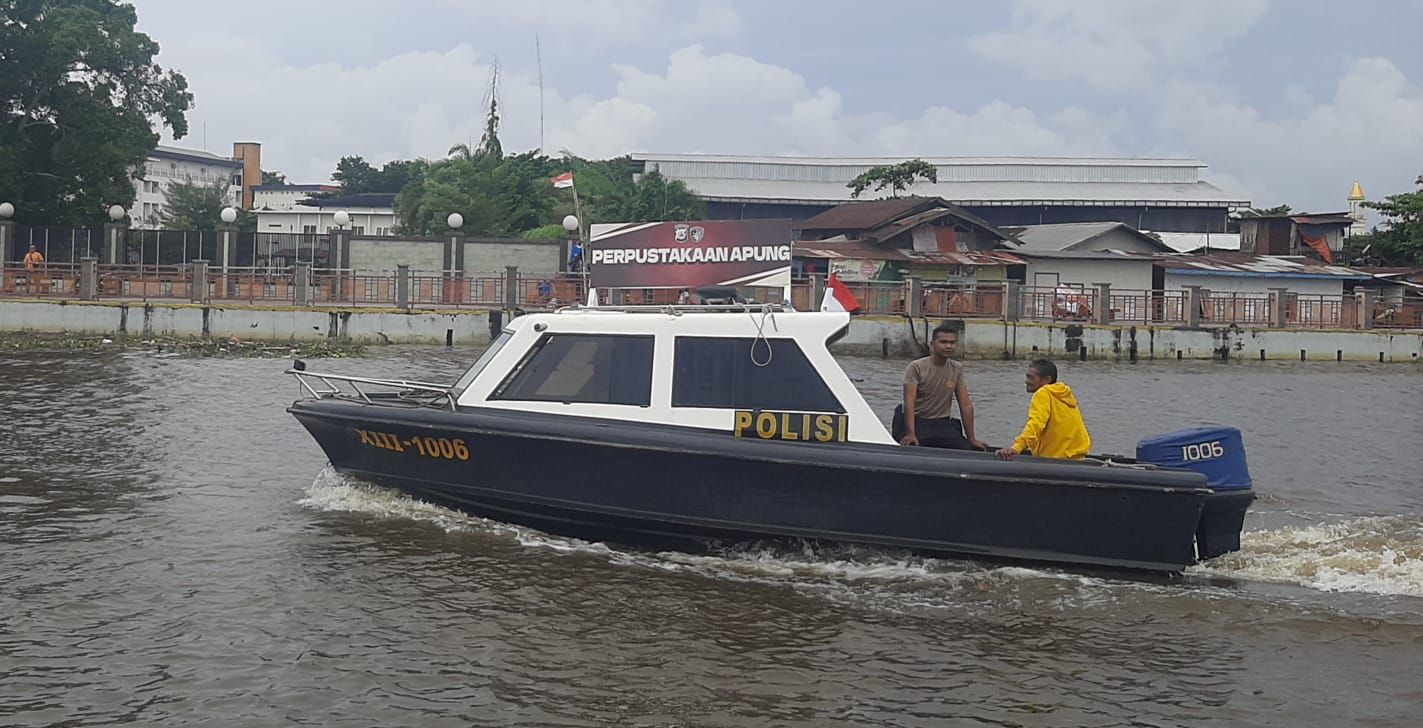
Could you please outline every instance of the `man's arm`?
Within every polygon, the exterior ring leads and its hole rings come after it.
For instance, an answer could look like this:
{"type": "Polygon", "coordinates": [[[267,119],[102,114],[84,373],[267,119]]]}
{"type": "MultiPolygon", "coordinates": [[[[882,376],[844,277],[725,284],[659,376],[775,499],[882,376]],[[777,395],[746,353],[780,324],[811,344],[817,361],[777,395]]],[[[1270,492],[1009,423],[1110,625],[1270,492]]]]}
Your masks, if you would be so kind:
{"type": "Polygon", "coordinates": [[[956,388],[956,396],[966,439],[977,449],[986,450],[987,446],[984,442],[976,438],[974,427],[974,406],[966,384],[961,375],[956,388]]]}
{"type": "Polygon", "coordinates": [[[1040,390],[1031,400],[1029,416],[1024,428],[1011,447],[1003,448],[997,451],[998,456],[1004,459],[1011,459],[1013,455],[1020,453],[1031,448],[1035,453],[1042,432],[1048,421],[1049,410],[1048,395],[1040,390]]]}
{"type": "Polygon", "coordinates": [[[919,445],[915,428],[915,402],[917,395],[917,383],[907,381],[904,385],[904,394],[903,411],[905,430],[905,434],[901,441],[901,445],[919,445]]]}

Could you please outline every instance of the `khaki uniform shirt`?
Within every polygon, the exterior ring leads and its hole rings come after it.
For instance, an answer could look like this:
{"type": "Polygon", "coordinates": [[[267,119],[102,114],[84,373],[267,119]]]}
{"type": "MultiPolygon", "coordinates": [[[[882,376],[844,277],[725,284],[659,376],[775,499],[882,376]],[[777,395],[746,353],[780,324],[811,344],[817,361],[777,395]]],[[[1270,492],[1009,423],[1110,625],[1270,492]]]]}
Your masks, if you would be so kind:
{"type": "Polygon", "coordinates": [[[916,359],[909,364],[906,370],[904,384],[916,384],[916,398],[914,404],[916,418],[929,419],[947,418],[951,416],[957,387],[964,375],[964,365],[960,362],[950,359],[943,366],[935,366],[932,356],[916,359]]]}

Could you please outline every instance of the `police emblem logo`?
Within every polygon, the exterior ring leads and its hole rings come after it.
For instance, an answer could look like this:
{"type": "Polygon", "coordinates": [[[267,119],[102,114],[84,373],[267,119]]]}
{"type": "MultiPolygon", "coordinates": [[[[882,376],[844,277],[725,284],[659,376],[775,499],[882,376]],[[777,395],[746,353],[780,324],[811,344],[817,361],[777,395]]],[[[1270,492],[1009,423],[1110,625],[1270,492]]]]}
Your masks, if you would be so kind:
{"type": "Polygon", "coordinates": [[[690,233],[693,243],[701,243],[705,236],[705,231],[703,227],[698,226],[690,228],[690,233]]]}
{"type": "Polygon", "coordinates": [[[674,238],[675,242],[684,243],[688,241],[689,226],[684,224],[675,225],[674,232],[674,238]]]}

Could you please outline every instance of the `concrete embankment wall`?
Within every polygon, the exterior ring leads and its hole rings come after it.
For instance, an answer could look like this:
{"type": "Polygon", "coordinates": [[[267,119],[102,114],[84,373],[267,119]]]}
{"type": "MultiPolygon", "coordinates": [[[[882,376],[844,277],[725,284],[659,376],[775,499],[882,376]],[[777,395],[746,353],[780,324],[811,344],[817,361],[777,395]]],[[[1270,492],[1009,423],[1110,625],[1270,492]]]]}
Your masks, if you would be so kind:
{"type": "MultiPolygon", "coordinates": [[[[83,333],[127,336],[238,337],[244,340],[286,341],[337,338],[369,343],[480,344],[489,341],[489,310],[411,311],[370,308],[309,308],[269,306],[102,302],[0,301],[0,330],[83,333]]],[[[1098,360],[1249,359],[1329,361],[1417,362],[1423,359],[1423,331],[1339,331],[1221,328],[1197,329],[964,320],[959,352],[967,358],[1085,357],[1098,360]]],[[[847,335],[832,348],[840,354],[914,356],[938,320],[914,319],[889,317],[855,317],[847,335]]]]}
{"type": "MultiPolygon", "coordinates": [[[[1027,359],[1042,355],[1051,358],[1082,357],[1097,360],[1247,359],[1327,361],[1419,362],[1423,357],[1423,331],[1308,330],[1228,327],[1201,329],[1032,322],[1007,322],[965,319],[958,349],[965,358],[1027,359]]],[[[939,320],[914,319],[912,333],[907,318],[855,318],[847,335],[836,347],[851,354],[915,356],[939,320]]]]}

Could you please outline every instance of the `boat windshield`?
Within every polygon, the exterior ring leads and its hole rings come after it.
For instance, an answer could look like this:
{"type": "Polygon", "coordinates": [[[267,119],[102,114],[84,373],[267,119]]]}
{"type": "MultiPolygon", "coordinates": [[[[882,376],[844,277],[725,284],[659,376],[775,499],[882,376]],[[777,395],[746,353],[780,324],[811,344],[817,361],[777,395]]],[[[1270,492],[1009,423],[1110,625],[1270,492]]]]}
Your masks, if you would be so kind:
{"type": "Polygon", "coordinates": [[[455,393],[462,393],[487,365],[503,346],[508,342],[512,335],[509,330],[504,330],[486,349],[476,361],[462,376],[452,388],[455,393]]]}

